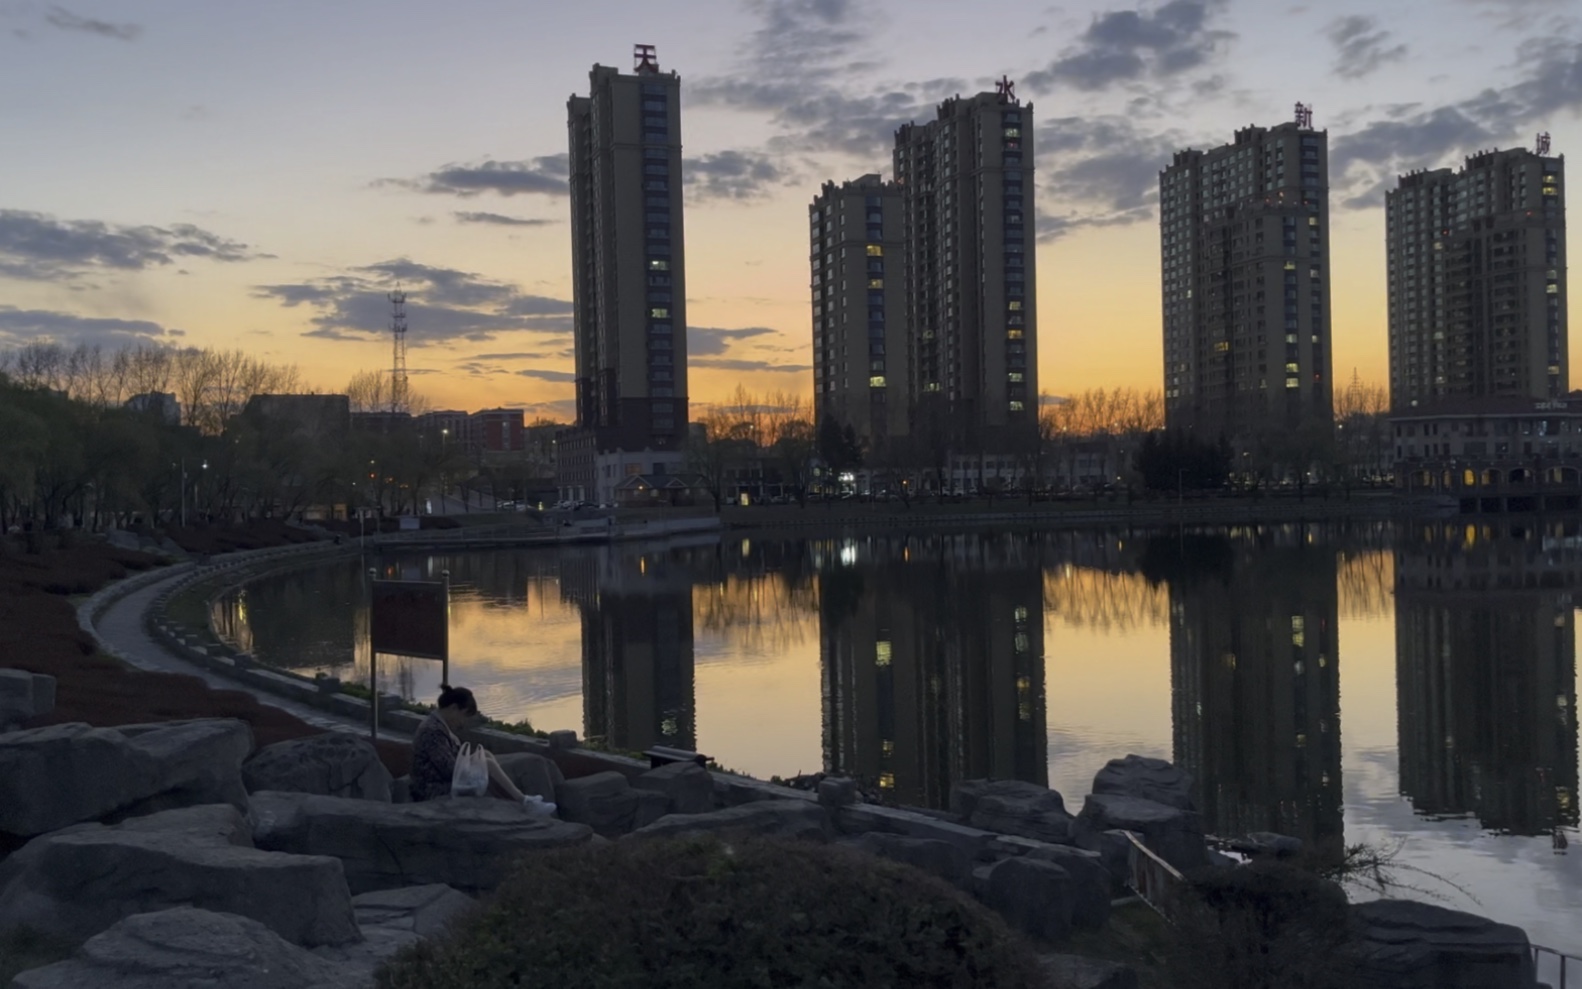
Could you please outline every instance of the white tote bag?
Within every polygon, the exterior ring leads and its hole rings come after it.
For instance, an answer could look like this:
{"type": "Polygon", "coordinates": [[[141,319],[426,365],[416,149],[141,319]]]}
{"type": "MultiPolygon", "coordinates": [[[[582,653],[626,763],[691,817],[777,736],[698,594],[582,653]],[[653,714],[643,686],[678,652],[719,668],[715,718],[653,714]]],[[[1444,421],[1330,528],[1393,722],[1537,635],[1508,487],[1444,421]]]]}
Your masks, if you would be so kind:
{"type": "Polygon", "coordinates": [[[451,792],[452,796],[482,796],[486,794],[489,783],[488,768],[484,750],[475,744],[465,743],[459,749],[454,766],[451,792]]]}

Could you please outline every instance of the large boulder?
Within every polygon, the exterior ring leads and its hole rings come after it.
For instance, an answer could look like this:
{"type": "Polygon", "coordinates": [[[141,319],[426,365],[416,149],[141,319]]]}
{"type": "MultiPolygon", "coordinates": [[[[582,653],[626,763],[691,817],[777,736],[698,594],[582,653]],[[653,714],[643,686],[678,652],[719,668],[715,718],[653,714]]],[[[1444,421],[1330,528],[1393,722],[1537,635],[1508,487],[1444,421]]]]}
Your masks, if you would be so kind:
{"type": "Polygon", "coordinates": [[[390,802],[392,776],[381,762],[377,751],[365,737],[348,733],[331,731],[323,734],[279,742],[261,749],[241,767],[243,784],[250,793],[264,791],[287,791],[390,802]]]}
{"type": "Polygon", "coordinates": [[[1060,954],[1048,954],[1039,957],[1040,965],[1052,989],[1138,989],[1139,981],[1135,970],[1123,964],[1083,956],[1060,954]]]}
{"type": "Polygon", "coordinates": [[[1112,885],[1111,876],[1100,853],[1069,846],[1047,845],[1027,852],[1029,858],[1058,864],[1072,879],[1073,905],[1072,923],[1077,929],[1102,929],[1109,919],[1112,899],[1112,885]]]}
{"type": "Polygon", "coordinates": [[[472,897],[443,884],[429,884],[389,890],[375,891],[358,895],[352,899],[357,921],[364,930],[376,926],[409,931],[417,936],[427,938],[442,933],[454,919],[477,904],[472,897]]]}
{"type": "Polygon", "coordinates": [[[904,863],[936,876],[956,886],[965,888],[970,881],[972,862],[966,851],[954,844],[943,840],[918,838],[880,832],[867,832],[845,843],[877,856],[904,863]]]}
{"type": "Polygon", "coordinates": [[[55,677],[12,669],[0,669],[0,732],[11,726],[18,725],[40,715],[49,713],[54,709],[55,677]]]}
{"type": "Polygon", "coordinates": [[[254,849],[246,820],[231,806],[215,805],[167,811],[110,826],[88,823],[36,838],[0,863],[0,932],[26,927],[69,940],[85,939],[132,915],[183,905],[251,917],[289,941],[309,946],[342,943],[358,939],[351,901],[340,862],[328,857],[282,854],[254,849]]]}
{"type": "Polygon", "coordinates": [[[668,799],[667,812],[681,814],[708,813],[714,809],[713,777],[707,770],[693,762],[676,762],[653,769],[634,778],[630,783],[633,788],[661,793],[668,799]]]}
{"type": "Polygon", "coordinates": [[[585,843],[593,839],[590,828],[534,813],[512,802],[487,798],[450,797],[410,804],[386,804],[371,801],[295,793],[263,792],[252,795],[253,838],[258,848],[304,855],[325,855],[340,859],[353,894],[441,882],[470,893],[494,888],[504,876],[503,865],[516,854],[585,843]]]}
{"type": "Polygon", "coordinates": [[[1190,775],[1166,760],[1132,754],[1120,759],[1110,760],[1095,776],[1092,788],[1094,794],[1117,794],[1138,797],[1184,810],[1196,810],[1196,805],[1192,793],[1193,779],[1190,775]]]}
{"type": "Polygon", "coordinates": [[[1066,810],[1061,793],[1030,782],[1008,780],[998,781],[976,780],[959,783],[952,790],[952,809],[965,818],[972,827],[1054,843],[1069,843],[1072,839],[1073,818],[1066,810]]]}
{"type": "Polygon", "coordinates": [[[667,838],[690,834],[709,834],[743,832],[777,837],[828,841],[834,832],[826,811],[814,802],[794,799],[757,801],[705,814],[669,814],[627,836],[632,839],[667,838]]]}
{"type": "Polygon", "coordinates": [[[24,838],[47,833],[78,823],[139,815],[177,807],[226,802],[245,810],[246,798],[239,768],[254,744],[250,727],[236,719],[208,719],[99,729],[78,723],[49,726],[0,736],[0,831],[24,838]]]}
{"type": "Polygon", "coordinates": [[[555,790],[555,799],[561,819],[587,825],[602,836],[615,837],[634,830],[639,798],[624,774],[614,771],[607,771],[563,781],[555,790]]]}
{"type": "Polygon", "coordinates": [[[505,773],[524,794],[536,795],[552,802],[557,798],[556,787],[566,779],[559,767],[551,760],[533,753],[509,753],[497,757],[497,761],[505,773]]]}
{"type": "Polygon", "coordinates": [[[288,942],[264,925],[250,918],[192,907],[177,907],[129,916],[86,942],[73,959],[21,973],[11,984],[18,989],[217,989],[339,989],[356,984],[345,967],[288,942]]]}
{"type": "Polygon", "coordinates": [[[1077,844],[1090,850],[1103,852],[1105,842],[1100,836],[1111,829],[1137,833],[1151,851],[1182,872],[1208,865],[1209,861],[1200,814],[1135,796],[1096,793],[1089,795],[1075,823],[1073,833],[1077,844]]]}
{"type": "Polygon", "coordinates": [[[1075,893],[1070,875],[1062,868],[1052,863],[1028,858],[1008,858],[979,870],[980,896],[984,903],[999,913],[1014,927],[1026,933],[1049,942],[1058,942],[1070,934],[1075,903],[1075,893]]]}
{"type": "Polygon", "coordinates": [[[1351,906],[1352,949],[1357,963],[1356,982],[1361,989],[1527,989],[1537,985],[1528,935],[1519,928],[1471,914],[1415,901],[1380,900],[1351,906]]]}

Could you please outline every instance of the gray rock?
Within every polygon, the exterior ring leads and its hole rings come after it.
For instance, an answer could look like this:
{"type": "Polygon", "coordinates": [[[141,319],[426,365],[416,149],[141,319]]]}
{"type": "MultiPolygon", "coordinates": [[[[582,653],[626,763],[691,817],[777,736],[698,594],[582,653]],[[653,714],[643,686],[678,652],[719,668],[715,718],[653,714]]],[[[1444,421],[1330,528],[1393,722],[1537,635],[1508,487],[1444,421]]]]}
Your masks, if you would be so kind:
{"type": "Polygon", "coordinates": [[[848,842],[852,846],[873,855],[910,865],[964,889],[969,884],[972,864],[970,858],[962,848],[947,841],[915,838],[879,832],[868,832],[848,842]]]}
{"type": "Polygon", "coordinates": [[[377,751],[365,737],[345,732],[331,731],[318,735],[279,742],[261,749],[243,764],[241,771],[244,785],[249,792],[287,791],[390,802],[392,775],[381,762],[377,751]]]}
{"type": "Polygon", "coordinates": [[[0,736],[0,831],[24,837],[51,832],[70,825],[113,816],[126,817],[177,807],[226,802],[245,809],[246,797],[238,769],[252,747],[251,729],[243,722],[230,718],[96,729],[80,723],[49,726],[0,736]]]}
{"type": "Polygon", "coordinates": [[[430,884],[371,892],[354,897],[352,901],[358,924],[364,929],[375,926],[407,930],[424,939],[439,934],[459,915],[476,905],[472,898],[444,884],[430,884]]]}
{"type": "Polygon", "coordinates": [[[1099,852],[1072,847],[1047,845],[1027,853],[1029,857],[1058,865],[1070,875],[1073,885],[1074,906],[1072,922],[1076,928],[1097,930],[1104,927],[1109,918],[1113,890],[1111,876],[1099,852]]]}
{"type": "Polygon", "coordinates": [[[1039,957],[1040,965],[1047,977],[1051,989],[1137,989],[1139,983],[1136,971],[1126,965],[1102,960],[1072,955],[1050,954],[1039,957]]]}
{"type": "Polygon", "coordinates": [[[817,786],[817,795],[821,805],[832,810],[836,808],[857,803],[860,798],[857,781],[847,778],[832,778],[820,780],[817,786]]]}
{"type": "Polygon", "coordinates": [[[1056,943],[1070,934],[1075,903],[1074,885],[1069,874],[1061,867],[1048,862],[1025,858],[1008,858],[983,869],[981,897],[986,905],[998,912],[1013,926],[1029,935],[1056,943]]]}
{"type": "Polygon", "coordinates": [[[0,725],[21,724],[37,716],[50,713],[54,709],[55,687],[55,677],[13,669],[0,669],[0,725]]]}
{"type": "Polygon", "coordinates": [[[1022,781],[973,781],[953,788],[953,805],[967,809],[966,818],[972,827],[1054,843],[1069,843],[1072,839],[1072,816],[1066,811],[1061,794],[1046,787],[1022,781]]]}
{"type": "Polygon", "coordinates": [[[631,786],[637,789],[660,792],[669,799],[669,813],[688,814],[708,813],[714,809],[714,785],[712,775],[705,769],[693,762],[676,762],[649,771],[631,779],[631,786]]]}
{"type": "Polygon", "coordinates": [[[1301,839],[1272,832],[1253,832],[1231,841],[1230,846],[1232,850],[1251,856],[1293,857],[1301,854],[1304,846],[1301,839]]]}
{"type": "Polygon", "coordinates": [[[1137,797],[1189,811],[1196,809],[1192,791],[1193,778],[1166,760],[1132,754],[1120,759],[1111,760],[1095,776],[1092,792],[1096,794],[1116,794],[1137,797]]]}
{"type": "Polygon", "coordinates": [[[132,551],[138,551],[141,547],[141,541],[137,535],[126,530],[116,529],[109,529],[106,534],[108,544],[114,548],[132,551]]]}
{"type": "Polygon", "coordinates": [[[639,799],[624,774],[613,770],[567,780],[555,788],[555,797],[560,817],[564,820],[588,825],[597,833],[606,837],[614,837],[632,831],[639,799]]]}
{"type": "Polygon", "coordinates": [[[1116,794],[1093,794],[1088,797],[1073,829],[1077,844],[1090,850],[1102,851],[1098,834],[1110,830],[1130,831],[1139,835],[1150,850],[1182,872],[1206,865],[1208,860],[1200,814],[1138,797],[1116,794]]]}
{"type": "Polygon", "coordinates": [[[1370,989],[1528,989],[1537,985],[1528,937],[1521,929],[1467,913],[1414,901],[1381,900],[1353,905],[1350,909],[1354,953],[1358,964],[1357,984],[1370,989]]]}
{"type": "Polygon", "coordinates": [[[358,938],[348,889],[339,861],[326,857],[278,854],[253,848],[247,823],[233,807],[218,805],[168,811],[110,826],[87,823],[37,838],[0,863],[0,932],[25,927],[75,941],[97,934],[128,916],[184,905],[253,918],[288,940],[304,945],[339,944],[358,938]]]}
{"type": "Polygon", "coordinates": [[[539,796],[551,801],[556,801],[556,787],[564,781],[564,775],[554,762],[542,756],[530,753],[511,753],[497,756],[497,761],[506,774],[523,793],[539,796]]]}
{"type": "Polygon", "coordinates": [[[986,779],[956,781],[952,784],[949,799],[949,811],[964,820],[970,819],[980,794],[995,781],[986,779]]]}
{"type": "Polygon", "coordinates": [[[158,541],[157,546],[160,552],[168,556],[176,558],[181,558],[186,556],[185,552],[181,547],[168,537],[164,537],[158,541]]]}
{"type": "Polygon", "coordinates": [[[688,834],[744,832],[779,837],[826,841],[832,836],[833,828],[826,812],[812,801],[785,799],[781,800],[761,800],[709,813],[692,815],[672,814],[633,832],[628,837],[634,839],[673,837],[688,834]]]}
{"type": "Polygon", "coordinates": [[[191,907],[178,907],[130,916],[87,941],[73,959],[22,973],[11,984],[18,989],[217,989],[328,989],[350,985],[347,969],[282,939],[269,928],[249,918],[191,907]]]}
{"type": "Polygon", "coordinates": [[[409,775],[394,778],[391,783],[391,803],[411,803],[411,779],[409,775]]]}
{"type": "Polygon", "coordinates": [[[504,865],[517,854],[586,843],[593,837],[590,828],[532,813],[512,802],[487,798],[444,798],[416,803],[396,804],[295,793],[263,792],[253,795],[251,815],[256,847],[304,855],[326,855],[340,860],[353,894],[441,882],[467,892],[493,889],[504,878],[504,865]]]}
{"type": "Polygon", "coordinates": [[[644,827],[672,813],[671,800],[664,794],[658,791],[633,788],[631,792],[637,800],[631,821],[633,830],[644,827]]]}

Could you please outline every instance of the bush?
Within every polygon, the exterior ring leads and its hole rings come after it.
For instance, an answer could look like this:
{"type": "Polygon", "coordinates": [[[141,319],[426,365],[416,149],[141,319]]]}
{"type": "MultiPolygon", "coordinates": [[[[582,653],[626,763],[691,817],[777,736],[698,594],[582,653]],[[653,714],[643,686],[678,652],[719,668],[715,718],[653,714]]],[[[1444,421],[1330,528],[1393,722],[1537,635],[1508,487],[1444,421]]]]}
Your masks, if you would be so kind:
{"type": "Polygon", "coordinates": [[[1170,969],[1177,989],[1343,989],[1355,985],[1347,966],[1348,910],[1345,892],[1333,882],[1296,867],[1273,862],[1257,862],[1247,865],[1204,869],[1190,876],[1190,886],[1170,912],[1176,924],[1176,943],[1172,951],[1170,969]]]}
{"type": "Polygon", "coordinates": [[[837,847],[750,838],[730,842],[701,837],[665,841],[623,842],[534,854],[521,861],[493,897],[444,937],[409,947],[379,972],[380,989],[489,989],[510,986],[573,989],[812,986],[826,987],[957,986],[1031,987],[1039,984],[1030,950],[995,916],[951,887],[914,870],[837,847]]]}

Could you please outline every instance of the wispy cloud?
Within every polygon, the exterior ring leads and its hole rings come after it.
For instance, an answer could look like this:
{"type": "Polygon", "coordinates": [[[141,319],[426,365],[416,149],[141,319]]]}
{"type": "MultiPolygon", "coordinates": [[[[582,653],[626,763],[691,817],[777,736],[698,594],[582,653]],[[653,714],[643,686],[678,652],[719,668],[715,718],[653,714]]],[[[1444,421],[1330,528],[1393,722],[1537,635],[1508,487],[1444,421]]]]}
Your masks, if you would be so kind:
{"type": "Polygon", "coordinates": [[[1023,83],[1032,91],[1049,91],[1063,86],[1080,91],[1095,91],[1142,80],[1172,78],[1207,65],[1236,37],[1234,33],[1213,27],[1213,18],[1225,4],[1219,0],[1174,0],[1154,10],[1134,9],[1111,11],[1095,16],[1080,38],[1042,69],[1023,75],[1023,83]]]}
{"type": "Polygon", "coordinates": [[[543,218],[520,218],[489,212],[478,212],[456,211],[452,214],[458,223],[524,227],[534,227],[550,225],[559,221],[543,218]]]}
{"type": "Polygon", "coordinates": [[[63,280],[75,278],[88,271],[110,269],[134,271],[197,259],[237,263],[271,256],[252,251],[249,246],[188,224],[177,224],[166,227],[113,225],[93,220],[63,220],[41,213],[0,208],[0,275],[29,280],[63,280]]]}
{"type": "Polygon", "coordinates": [[[569,165],[569,155],[563,153],[516,161],[485,160],[474,164],[448,164],[424,176],[414,179],[380,179],[373,184],[378,187],[393,187],[433,194],[444,194],[468,198],[485,193],[492,193],[507,197],[519,194],[561,196],[568,195],[567,177],[569,165]]]}
{"type": "Polygon", "coordinates": [[[721,328],[688,326],[687,332],[687,344],[689,359],[702,356],[724,354],[733,343],[761,337],[777,335],[777,331],[766,327],[721,328]]]}
{"type": "Polygon", "coordinates": [[[29,309],[0,305],[0,344],[12,346],[36,342],[103,344],[113,346],[142,342],[158,341],[162,338],[185,336],[184,331],[169,330],[157,323],[147,321],[83,316],[57,311],[29,309]]]}
{"type": "Polygon", "coordinates": [[[1389,31],[1378,29],[1376,18],[1367,16],[1353,15],[1339,18],[1331,23],[1326,33],[1336,50],[1335,73],[1344,78],[1359,78],[1369,75],[1385,64],[1406,58],[1408,50],[1405,44],[1391,44],[1389,31]]]}
{"type": "Polygon", "coordinates": [[[51,6],[45,17],[46,22],[59,30],[86,33],[116,40],[131,41],[141,35],[143,28],[137,24],[127,23],[114,23],[81,16],[59,6],[51,6]]]}

